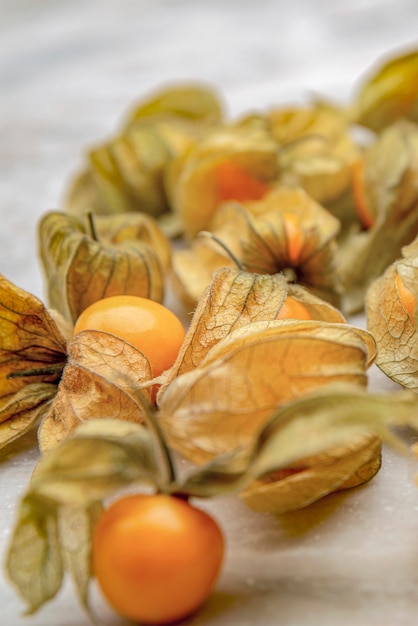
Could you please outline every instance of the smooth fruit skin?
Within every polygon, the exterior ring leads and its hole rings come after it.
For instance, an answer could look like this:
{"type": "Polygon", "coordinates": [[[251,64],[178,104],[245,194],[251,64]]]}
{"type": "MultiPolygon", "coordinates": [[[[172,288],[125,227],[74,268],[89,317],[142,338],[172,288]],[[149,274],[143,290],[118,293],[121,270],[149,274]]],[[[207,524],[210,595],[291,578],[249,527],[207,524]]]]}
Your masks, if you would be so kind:
{"type": "Polygon", "coordinates": [[[395,279],[396,283],[396,287],[400,300],[401,304],[411,320],[415,320],[416,300],[414,294],[405,285],[403,280],[396,270],[395,279]]]}
{"type": "Polygon", "coordinates": [[[143,297],[125,295],[118,295],[105,298],[95,302],[84,310],[80,315],[75,324],[74,333],[84,330],[101,330],[109,332],[132,344],[146,355],[151,364],[153,376],[156,377],[173,364],[185,335],[185,331],[183,325],[174,313],[159,303],[143,297]]]}
{"type": "Polygon", "coordinates": [[[136,494],[119,499],[104,512],[94,531],[92,549],[94,572],[104,595],[117,612],[130,619],[151,624],[167,624],[186,617],[199,608],[209,595],[216,581],[222,564],[224,551],[224,538],[218,525],[210,515],[192,506],[185,500],[169,495],[136,494]]]}
{"type": "Polygon", "coordinates": [[[276,319],[288,319],[311,320],[312,316],[306,307],[300,302],[294,298],[288,294],[283,304],[276,317],[276,319]]]}

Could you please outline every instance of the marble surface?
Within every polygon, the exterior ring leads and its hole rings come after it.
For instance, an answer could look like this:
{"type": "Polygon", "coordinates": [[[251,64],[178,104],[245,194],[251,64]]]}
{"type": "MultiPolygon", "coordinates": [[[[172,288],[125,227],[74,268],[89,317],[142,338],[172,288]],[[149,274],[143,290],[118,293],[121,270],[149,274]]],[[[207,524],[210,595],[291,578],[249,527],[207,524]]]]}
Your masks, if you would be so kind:
{"type": "MultiPolygon", "coordinates": [[[[41,213],[61,205],[70,178],[80,165],[85,148],[111,134],[135,100],[162,84],[187,79],[200,79],[220,90],[230,115],[283,102],[304,102],[313,92],[344,100],[351,96],[361,74],[387,51],[417,44],[418,5],[415,0],[355,0],[337,3],[331,0],[257,1],[243,0],[93,0],[0,0],[0,273],[40,297],[45,293],[37,255],[36,226],[41,213]]],[[[215,592],[203,609],[186,623],[207,626],[336,626],[415,626],[418,603],[418,492],[413,479],[418,465],[385,449],[383,468],[373,481],[357,490],[330,497],[304,511],[276,518],[252,513],[235,497],[204,504],[217,516],[227,536],[228,550],[225,566],[215,592]]],[[[89,624],[68,584],[56,599],[33,617],[22,617],[23,606],[0,573],[1,624],[9,626],[83,626],[89,624]]],[[[0,457],[0,555],[2,560],[20,494],[24,491],[37,456],[29,437],[25,450],[10,449],[0,457]]],[[[100,626],[116,626],[124,622],[109,611],[94,590],[94,604],[100,626]]],[[[370,388],[381,391],[393,386],[373,367],[370,388]]]]}

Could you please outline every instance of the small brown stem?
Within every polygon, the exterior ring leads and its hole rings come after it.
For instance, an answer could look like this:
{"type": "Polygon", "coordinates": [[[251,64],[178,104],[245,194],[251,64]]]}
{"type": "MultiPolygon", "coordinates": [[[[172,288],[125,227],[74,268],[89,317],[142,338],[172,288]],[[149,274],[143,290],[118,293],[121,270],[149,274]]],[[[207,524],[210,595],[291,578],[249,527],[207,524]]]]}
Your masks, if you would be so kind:
{"type": "Polygon", "coordinates": [[[135,392],[145,412],[145,420],[148,426],[155,436],[158,443],[159,450],[164,463],[167,474],[168,482],[170,484],[174,484],[177,479],[176,472],[172,456],[154,409],[147,399],[142,393],[141,389],[137,386],[135,392]]]}
{"type": "Polygon", "coordinates": [[[215,235],[209,231],[200,231],[197,236],[203,238],[211,239],[213,241],[223,249],[227,254],[232,261],[236,264],[237,268],[241,271],[245,271],[245,267],[242,263],[235,255],[225,243],[215,235]]]}
{"type": "Polygon", "coordinates": [[[94,221],[93,213],[90,210],[87,214],[87,218],[89,229],[89,233],[93,240],[95,241],[99,241],[94,221]]]}

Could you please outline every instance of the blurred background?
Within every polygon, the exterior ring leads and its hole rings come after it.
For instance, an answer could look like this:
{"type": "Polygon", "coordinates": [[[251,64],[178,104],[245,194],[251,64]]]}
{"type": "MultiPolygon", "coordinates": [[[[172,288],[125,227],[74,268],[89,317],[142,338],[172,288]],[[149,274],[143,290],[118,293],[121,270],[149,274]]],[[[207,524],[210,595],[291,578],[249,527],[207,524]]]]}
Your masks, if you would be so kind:
{"type": "Polygon", "coordinates": [[[345,102],[354,93],[359,81],[381,57],[394,50],[410,48],[417,43],[418,5],[415,0],[348,0],[344,2],[329,0],[193,0],[0,0],[0,271],[23,288],[42,296],[42,279],[37,260],[36,228],[39,216],[48,209],[61,208],[70,177],[80,168],[86,148],[112,135],[135,102],[164,84],[197,79],[220,91],[229,115],[285,103],[307,102],[315,94],[345,102]]]}

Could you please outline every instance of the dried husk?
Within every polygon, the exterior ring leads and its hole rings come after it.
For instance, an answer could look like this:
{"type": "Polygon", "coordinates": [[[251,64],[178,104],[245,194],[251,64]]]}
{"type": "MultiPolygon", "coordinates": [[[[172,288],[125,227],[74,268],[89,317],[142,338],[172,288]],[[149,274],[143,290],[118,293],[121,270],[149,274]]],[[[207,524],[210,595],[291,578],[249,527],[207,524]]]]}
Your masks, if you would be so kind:
{"type": "Polygon", "coordinates": [[[331,493],[363,484],[371,479],[379,471],[381,464],[381,439],[373,435],[366,435],[361,437],[353,437],[349,443],[333,448],[326,453],[322,453],[305,459],[301,458],[295,465],[269,474],[253,482],[239,494],[241,498],[251,509],[261,512],[280,514],[303,508],[325,496],[331,493]]]}
{"type": "Polygon", "coordinates": [[[188,120],[213,125],[221,122],[223,115],[223,106],[217,93],[205,84],[188,84],[170,85],[153,93],[145,100],[133,106],[127,117],[125,124],[126,128],[145,118],[160,119],[166,119],[171,116],[175,116],[183,120],[188,120]]]}
{"type": "Polygon", "coordinates": [[[145,297],[161,302],[164,296],[165,272],[169,264],[170,252],[169,242],[155,221],[148,216],[141,214],[129,214],[109,216],[98,216],[94,217],[95,237],[88,230],[87,218],[83,222],[77,218],[61,212],[49,212],[42,217],[39,226],[40,251],[47,287],[49,305],[57,310],[70,322],[74,322],[85,308],[94,302],[108,296],[127,294],[145,297]]]}
{"type": "Polygon", "coordinates": [[[359,485],[371,479],[380,467],[381,455],[380,442],[382,438],[399,450],[410,453],[409,446],[390,430],[389,426],[407,426],[417,427],[417,402],[413,395],[408,393],[371,394],[360,388],[346,388],[333,384],[316,390],[311,394],[296,399],[280,408],[258,438],[252,469],[260,477],[244,490],[241,495],[246,503],[257,511],[281,513],[306,506],[329,493],[359,485]],[[304,438],[305,458],[295,451],[304,438]],[[282,453],[281,465],[274,469],[280,449],[282,453]]]}
{"type": "Polygon", "coordinates": [[[217,208],[222,201],[242,198],[244,184],[234,182],[226,197],[221,188],[219,169],[225,165],[237,168],[242,175],[250,177],[257,189],[249,194],[256,194],[259,198],[278,177],[277,146],[268,132],[258,124],[236,125],[220,125],[204,136],[202,140],[171,162],[167,169],[166,184],[170,205],[180,218],[187,238],[192,238],[200,231],[207,228],[217,208]]]}
{"type": "Polygon", "coordinates": [[[35,426],[40,416],[56,393],[57,385],[66,361],[66,342],[52,317],[39,299],[14,285],[3,276],[0,276],[0,447],[5,446],[35,426]]]}
{"type": "Polygon", "coordinates": [[[374,358],[374,340],[369,333],[345,324],[315,321],[277,320],[252,322],[231,332],[212,347],[195,368],[175,378],[159,396],[160,420],[169,443],[193,462],[201,463],[228,451],[239,450],[245,456],[249,451],[255,437],[271,413],[283,402],[331,382],[348,382],[365,386],[367,382],[367,369],[374,358]]]}
{"type": "Polygon", "coordinates": [[[238,263],[248,271],[260,274],[275,274],[281,272],[288,276],[290,282],[296,282],[318,296],[334,305],[339,305],[340,289],[335,270],[337,248],[336,239],[339,229],[339,221],[311,198],[301,189],[289,188],[280,186],[273,189],[257,202],[223,204],[217,210],[208,229],[214,237],[198,237],[192,241],[191,246],[173,251],[172,261],[173,283],[178,294],[189,308],[195,304],[211,280],[214,271],[222,267],[233,267],[238,263]]]}
{"type": "Polygon", "coordinates": [[[414,304],[418,298],[418,245],[414,243],[404,249],[404,258],[397,261],[388,268],[383,275],[374,282],[367,293],[366,305],[367,325],[370,331],[374,335],[378,348],[376,363],[381,370],[395,382],[407,388],[418,394],[418,375],[417,371],[418,355],[418,340],[416,316],[414,304]],[[406,302],[402,284],[409,292],[406,302]],[[402,282],[399,285],[399,277],[402,282]]]}
{"type": "Polygon", "coordinates": [[[343,310],[346,315],[361,311],[364,306],[365,293],[372,282],[380,276],[388,266],[400,256],[402,247],[411,242],[418,235],[418,126],[410,122],[401,121],[383,131],[379,138],[366,152],[364,170],[364,193],[371,215],[375,216],[373,225],[367,230],[352,233],[339,248],[338,261],[338,273],[344,288],[343,310]]]}
{"type": "Polygon", "coordinates": [[[399,119],[406,118],[418,123],[418,51],[413,49],[400,54],[386,56],[378,61],[362,82],[352,104],[352,117],[358,123],[375,131],[380,132],[399,119]]]}
{"type": "Polygon", "coordinates": [[[164,382],[160,389],[160,395],[170,382],[178,376],[192,370],[198,366],[212,348],[234,330],[256,321],[270,321],[276,319],[288,295],[304,306],[312,319],[328,322],[344,323],[345,319],[339,311],[328,303],[318,298],[302,287],[289,283],[282,274],[258,274],[224,267],[216,271],[209,285],[200,299],[195,310],[177,359],[165,376],[164,382]]]}
{"type": "Polygon", "coordinates": [[[40,448],[43,452],[54,447],[69,436],[80,424],[86,421],[103,417],[139,423],[143,422],[146,411],[146,403],[150,400],[151,389],[147,382],[152,380],[151,366],[145,355],[136,348],[115,336],[105,332],[85,330],[76,334],[68,346],[68,359],[53,402],[44,415],[38,431],[38,437],[40,448]],[[134,391],[139,387],[143,388],[143,402],[134,391]]]}
{"type": "Polygon", "coordinates": [[[28,490],[23,498],[6,556],[6,573],[26,602],[29,612],[33,612],[58,593],[66,570],[72,576],[81,600],[88,610],[88,587],[92,575],[90,554],[92,529],[103,499],[111,497],[121,489],[142,484],[152,485],[161,491],[187,497],[194,496],[205,497],[239,492],[248,503],[269,512],[284,512],[307,504],[332,490],[352,486],[370,478],[380,459],[380,450],[377,437],[382,437],[406,453],[409,448],[389,431],[390,426],[408,425],[418,429],[416,396],[407,393],[379,395],[369,394],[359,386],[330,384],[282,405],[269,418],[253,440],[250,453],[245,458],[239,452],[218,456],[208,464],[191,470],[186,476],[177,481],[168,451],[161,436],[140,424],[103,419],[85,423],[60,445],[43,456],[35,470],[28,490]],[[290,498],[284,470],[297,467],[304,462],[306,467],[298,475],[303,478],[290,498]],[[257,481],[269,475],[275,476],[277,482],[283,481],[281,489],[277,484],[273,493],[257,493],[257,481]]]}
{"type": "Polygon", "coordinates": [[[302,187],[314,199],[327,208],[331,206],[340,198],[350,191],[352,174],[351,167],[361,157],[361,150],[351,137],[347,116],[341,111],[327,109],[315,104],[310,107],[279,108],[271,111],[266,116],[272,133],[281,148],[279,152],[280,181],[284,184],[302,187]]]}
{"type": "Polygon", "coordinates": [[[85,423],[56,448],[43,455],[35,470],[27,492],[21,502],[6,559],[6,573],[27,604],[27,613],[33,613],[57,594],[63,583],[65,572],[71,576],[81,603],[89,610],[89,584],[93,575],[91,564],[91,548],[93,528],[102,509],[102,501],[122,488],[136,484],[147,484],[157,488],[170,481],[171,467],[166,467],[152,430],[139,424],[110,419],[101,419],[85,423]]]}
{"type": "Polygon", "coordinates": [[[164,170],[169,161],[192,144],[214,124],[219,122],[222,116],[222,108],[215,92],[206,87],[198,85],[186,85],[182,87],[168,87],[139,105],[131,112],[122,129],[114,138],[91,149],[87,155],[87,165],[74,179],[69,189],[66,207],[69,212],[79,215],[89,211],[99,214],[110,214],[130,212],[144,212],[157,217],[170,210],[163,183],[164,170]]]}

